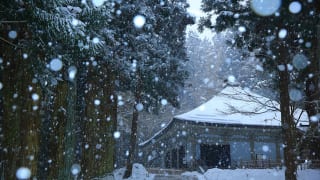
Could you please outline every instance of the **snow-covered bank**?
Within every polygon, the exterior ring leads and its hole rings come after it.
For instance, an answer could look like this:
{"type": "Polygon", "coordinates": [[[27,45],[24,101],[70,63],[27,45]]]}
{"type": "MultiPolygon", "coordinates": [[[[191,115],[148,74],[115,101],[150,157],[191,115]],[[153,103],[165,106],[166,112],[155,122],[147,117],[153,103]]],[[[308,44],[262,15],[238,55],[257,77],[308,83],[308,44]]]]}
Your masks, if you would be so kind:
{"type": "MultiPolygon", "coordinates": [[[[200,180],[284,180],[285,178],[284,174],[284,170],[270,169],[245,169],[225,170],[219,169],[213,168],[215,169],[210,169],[202,175],[197,172],[186,172],[182,174],[182,176],[189,177],[196,177],[200,180]]],[[[298,180],[319,180],[320,178],[320,170],[318,169],[305,169],[307,170],[298,171],[298,180]]]]}
{"type": "MultiPolygon", "coordinates": [[[[155,175],[151,174],[148,173],[148,172],[143,165],[135,163],[133,166],[132,176],[125,180],[153,180],[155,175]]],[[[122,178],[125,172],[125,168],[121,168],[114,171],[114,180],[123,180],[123,178],[122,178]]],[[[102,180],[106,180],[108,179],[104,179],[102,180]]]]}
{"type": "MultiPolygon", "coordinates": [[[[284,170],[274,169],[237,169],[233,170],[229,169],[224,169],[226,170],[220,169],[215,168],[207,170],[204,174],[197,172],[185,172],[181,174],[182,179],[187,179],[210,180],[285,180],[284,174],[284,170]]],[[[125,180],[154,180],[155,174],[150,174],[143,165],[139,164],[134,164],[133,169],[133,176],[125,180]]],[[[320,180],[320,169],[307,169],[305,170],[299,170],[297,176],[299,180],[320,180]]],[[[124,180],[122,177],[125,171],[125,167],[114,171],[113,175],[115,180],[124,180]]],[[[107,180],[114,179],[110,177],[108,178],[106,177],[100,180],[107,180]]]]}

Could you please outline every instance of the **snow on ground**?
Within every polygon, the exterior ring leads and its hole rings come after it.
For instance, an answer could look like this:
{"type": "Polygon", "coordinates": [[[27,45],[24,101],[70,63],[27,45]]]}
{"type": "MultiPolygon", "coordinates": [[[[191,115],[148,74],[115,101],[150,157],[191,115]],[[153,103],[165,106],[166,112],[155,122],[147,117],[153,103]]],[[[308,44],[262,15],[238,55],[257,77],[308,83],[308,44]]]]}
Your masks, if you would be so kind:
{"type": "MultiPolygon", "coordinates": [[[[125,180],[153,180],[155,175],[151,174],[149,174],[143,165],[135,163],[133,166],[133,169],[132,176],[129,178],[125,180]]],[[[123,178],[122,178],[125,172],[125,168],[121,168],[114,171],[114,180],[123,180],[123,178]]],[[[105,180],[107,180],[106,178],[105,180]]]]}
{"type": "MultiPolygon", "coordinates": [[[[210,169],[202,175],[197,172],[186,172],[182,174],[182,176],[189,177],[196,177],[200,180],[283,180],[285,179],[284,174],[284,170],[270,169],[241,169],[229,170],[225,170],[214,168],[215,169],[210,169]]],[[[304,170],[298,171],[298,180],[319,180],[320,178],[320,171],[318,168],[317,170],[313,169],[308,169],[304,170]]]]}
{"type": "MultiPolygon", "coordinates": [[[[216,180],[285,180],[284,173],[284,169],[236,169],[232,170],[230,169],[224,170],[215,168],[207,170],[204,174],[197,172],[185,172],[181,174],[181,179],[216,180]]],[[[134,164],[133,169],[133,176],[125,180],[154,180],[155,174],[149,174],[143,165],[139,164],[134,164]]],[[[297,180],[320,180],[320,169],[306,169],[304,170],[298,170],[297,180]]],[[[124,180],[122,177],[125,171],[125,167],[114,171],[113,175],[115,180],[124,180]]],[[[105,177],[100,180],[109,180],[109,178],[114,179],[110,177],[105,177]]]]}

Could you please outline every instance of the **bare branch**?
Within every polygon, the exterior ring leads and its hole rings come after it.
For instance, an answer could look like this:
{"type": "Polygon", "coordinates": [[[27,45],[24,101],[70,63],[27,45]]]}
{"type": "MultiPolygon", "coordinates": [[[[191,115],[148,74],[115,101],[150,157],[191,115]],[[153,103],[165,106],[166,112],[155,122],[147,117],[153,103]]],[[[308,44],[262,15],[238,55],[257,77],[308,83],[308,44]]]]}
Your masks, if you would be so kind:
{"type": "Polygon", "coordinates": [[[19,47],[18,46],[14,44],[9,41],[8,41],[5,39],[1,37],[0,36],[0,40],[1,40],[15,47],[19,47]]]}
{"type": "Polygon", "coordinates": [[[24,23],[28,23],[27,22],[26,20],[21,20],[23,21],[0,21],[0,25],[1,23],[12,24],[24,23]]]}
{"type": "MultiPolygon", "coordinates": [[[[231,105],[227,103],[225,103],[228,107],[228,112],[224,111],[221,111],[222,113],[227,114],[234,114],[238,113],[246,115],[258,114],[262,114],[268,112],[269,112],[270,109],[262,111],[259,111],[263,108],[255,109],[255,111],[246,111],[240,110],[232,105],[231,105]]],[[[273,111],[277,111],[275,110],[270,110],[273,111]]]]}
{"type": "MultiPolygon", "coordinates": [[[[237,92],[237,94],[224,94],[227,96],[233,99],[252,103],[252,102],[256,103],[260,105],[261,109],[255,109],[257,110],[261,110],[262,108],[266,108],[269,109],[265,111],[267,111],[271,110],[272,111],[280,111],[280,108],[279,108],[277,103],[274,101],[261,96],[255,96],[251,94],[248,92],[237,92]],[[248,98],[244,98],[238,95],[243,95],[248,98]]],[[[256,113],[255,111],[254,113],[250,113],[252,114],[256,113]]],[[[246,113],[245,111],[244,113],[246,113]]],[[[240,111],[239,112],[240,114],[240,111]]]]}

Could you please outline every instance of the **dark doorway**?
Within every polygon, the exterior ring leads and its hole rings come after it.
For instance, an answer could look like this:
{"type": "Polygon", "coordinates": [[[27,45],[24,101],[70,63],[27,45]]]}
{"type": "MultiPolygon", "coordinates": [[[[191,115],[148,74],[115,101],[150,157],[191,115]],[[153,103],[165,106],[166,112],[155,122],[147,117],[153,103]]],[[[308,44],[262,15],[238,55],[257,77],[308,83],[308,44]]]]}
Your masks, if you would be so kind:
{"type": "Polygon", "coordinates": [[[207,168],[211,168],[215,167],[220,168],[228,168],[230,165],[230,145],[215,145],[201,144],[200,146],[200,150],[201,160],[203,165],[207,166],[207,168]]]}
{"type": "Polygon", "coordinates": [[[175,168],[177,169],[186,168],[185,158],[186,154],[184,146],[180,146],[179,148],[175,148],[171,150],[166,153],[166,157],[165,164],[166,168],[175,168]]]}

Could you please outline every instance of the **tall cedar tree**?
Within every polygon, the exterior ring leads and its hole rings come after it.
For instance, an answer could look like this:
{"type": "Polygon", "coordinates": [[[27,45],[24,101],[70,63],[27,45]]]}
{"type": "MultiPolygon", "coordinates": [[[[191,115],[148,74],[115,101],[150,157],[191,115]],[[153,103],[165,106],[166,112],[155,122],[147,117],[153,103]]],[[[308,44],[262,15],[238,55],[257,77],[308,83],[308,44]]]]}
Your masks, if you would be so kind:
{"type": "MultiPolygon", "coordinates": [[[[305,102],[306,111],[308,112],[309,117],[315,116],[317,113],[315,104],[319,97],[319,89],[318,85],[319,73],[319,58],[316,53],[317,43],[317,32],[316,25],[319,24],[319,16],[320,6],[319,1],[296,1],[302,5],[301,11],[297,13],[291,13],[288,6],[294,1],[283,0],[280,7],[275,14],[268,16],[260,16],[252,10],[250,4],[253,1],[244,1],[232,0],[224,1],[202,0],[202,10],[209,15],[200,19],[200,30],[206,27],[219,32],[229,28],[241,31],[237,33],[235,45],[246,49],[256,55],[264,64],[265,69],[271,71],[278,71],[278,76],[280,100],[281,118],[282,122],[285,148],[284,151],[286,171],[285,175],[287,180],[292,180],[296,179],[296,156],[295,147],[297,139],[294,120],[289,105],[297,102],[290,101],[290,96],[289,92],[290,88],[304,89],[306,97],[305,102]],[[293,58],[296,54],[302,54],[308,58],[310,63],[306,68],[302,69],[295,67],[294,69],[290,68],[293,58]],[[278,36],[279,32],[285,30],[287,33],[286,37],[278,36]],[[217,14],[215,25],[212,23],[211,18],[217,14]]],[[[310,121],[312,130],[314,126],[310,121]]]]}
{"type": "MultiPolygon", "coordinates": [[[[1,147],[1,155],[5,160],[5,169],[3,177],[13,179],[16,169],[21,166],[28,166],[32,171],[32,176],[36,176],[42,179],[71,179],[70,167],[74,163],[81,163],[81,176],[85,178],[97,177],[112,171],[114,164],[114,141],[112,136],[116,122],[116,90],[134,92],[137,104],[143,103],[145,107],[155,107],[161,99],[166,99],[175,106],[179,105],[176,97],[187,73],[181,68],[186,57],[183,47],[185,26],[193,22],[187,14],[185,1],[151,1],[105,2],[103,6],[95,7],[90,1],[83,3],[76,1],[59,0],[41,1],[5,1],[2,5],[3,9],[1,19],[1,38],[1,47],[9,50],[1,52],[1,56],[5,62],[1,66],[1,79],[3,83],[3,96],[0,101],[4,105],[1,114],[1,125],[4,129],[2,133],[6,142],[1,147]],[[133,16],[139,13],[147,17],[147,23],[143,29],[134,29],[132,22],[133,16]],[[59,72],[51,71],[47,66],[55,57],[63,62],[63,67],[59,72]],[[10,39],[7,35],[12,30],[18,33],[18,38],[10,39]],[[77,69],[76,78],[70,78],[69,73],[73,69],[77,69]],[[29,94],[37,92],[39,99],[34,101],[29,94]],[[26,127],[23,118],[33,120],[26,127]],[[33,61],[25,61],[21,57],[30,57],[33,61]],[[134,62],[137,69],[131,69],[134,62]],[[21,97],[18,103],[16,96],[21,97]],[[20,64],[19,68],[14,64],[20,64]],[[24,99],[31,103],[25,103],[24,99]],[[21,77],[26,78],[23,82],[21,77]],[[30,116],[25,115],[30,112],[30,116]]],[[[137,123],[138,114],[134,112],[133,122],[137,123]]],[[[136,140],[134,135],[131,141],[133,145],[136,140]]],[[[132,133],[136,135],[136,129],[134,125],[132,133]]],[[[136,151],[132,145],[132,152],[136,151]]]]}
{"type": "MultiPolygon", "coordinates": [[[[1,101],[1,118],[2,136],[5,142],[1,144],[1,156],[3,160],[4,171],[2,177],[14,179],[15,171],[22,166],[26,166],[31,169],[32,176],[36,176],[42,179],[71,179],[70,167],[74,163],[80,163],[85,174],[91,177],[99,176],[106,172],[112,172],[114,163],[113,133],[116,120],[116,101],[110,101],[110,97],[114,92],[112,84],[112,60],[107,56],[98,60],[100,65],[95,68],[86,66],[87,59],[95,59],[97,55],[102,56],[109,53],[109,44],[105,43],[112,36],[105,28],[109,21],[112,3],[107,3],[100,7],[95,7],[91,4],[84,4],[77,1],[65,1],[61,0],[41,1],[4,1],[1,5],[1,44],[1,60],[1,81],[3,85],[1,101]],[[86,143],[78,144],[85,140],[89,142],[99,141],[101,139],[107,142],[100,142],[104,147],[89,154],[80,148],[86,143]],[[104,109],[95,117],[97,109],[93,103],[85,104],[85,100],[92,102],[97,98],[95,93],[88,93],[85,97],[86,92],[95,91],[95,88],[106,100],[101,99],[104,109]],[[47,66],[53,58],[59,58],[63,63],[63,68],[58,72],[51,71],[47,66]],[[90,81],[86,77],[90,73],[99,74],[107,68],[108,77],[102,76],[91,76],[90,81]],[[97,123],[88,123],[91,128],[80,120],[84,117],[93,117],[97,123]],[[68,76],[71,66],[78,70],[77,75],[73,80],[68,76]],[[97,168],[84,166],[83,163],[94,164],[97,159],[101,162],[96,164],[97,168]],[[11,32],[17,32],[18,37],[7,36],[11,32]],[[87,129],[98,130],[94,133],[86,131],[87,129]],[[110,122],[104,121],[107,117],[112,118],[110,122]],[[31,98],[33,94],[37,94],[39,98],[31,98]],[[98,119],[102,119],[103,124],[99,125],[98,119]],[[98,42],[93,41],[94,37],[99,38],[98,42]],[[106,86],[100,85],[106,80],[106,86]]],[[[90,146],[95,148],[96,144],[90,146]]],[[[110,44],[114,42],[110,40],[110,44]]]]}
{"type": "Polygon", "coordinates": [[[187,14],[186,9],[187,5],[185,1],[161,1],[123,1],[116,5],[117,13],[118,18],[111,23],[118,26],[116,40],[121,43],[114,53],[121,62],[121,66],[122,72],[119,76],[120,90],[125,92],[127,91],[131,92],[134,98],[134,105],[133,109],[131,131],[129,155],[127,161],[127,170],[124,177],[131,177],[132,169],[132,165],[135,159],[138,127],[138,119],[139,111],[144,110],[151,112],[156,112],[161,100],[165,99],[171,104],[176,107],[179,105],[177,97],[185,79],[188,73],[182,68],[187,59],[184,47],[186,25],[193,23],[193,19],[187,14]],[[144,17],[146,21],[143,27],[139,28],[134,26],[133,20],[136,16],[140,16],[144,17]]]}

